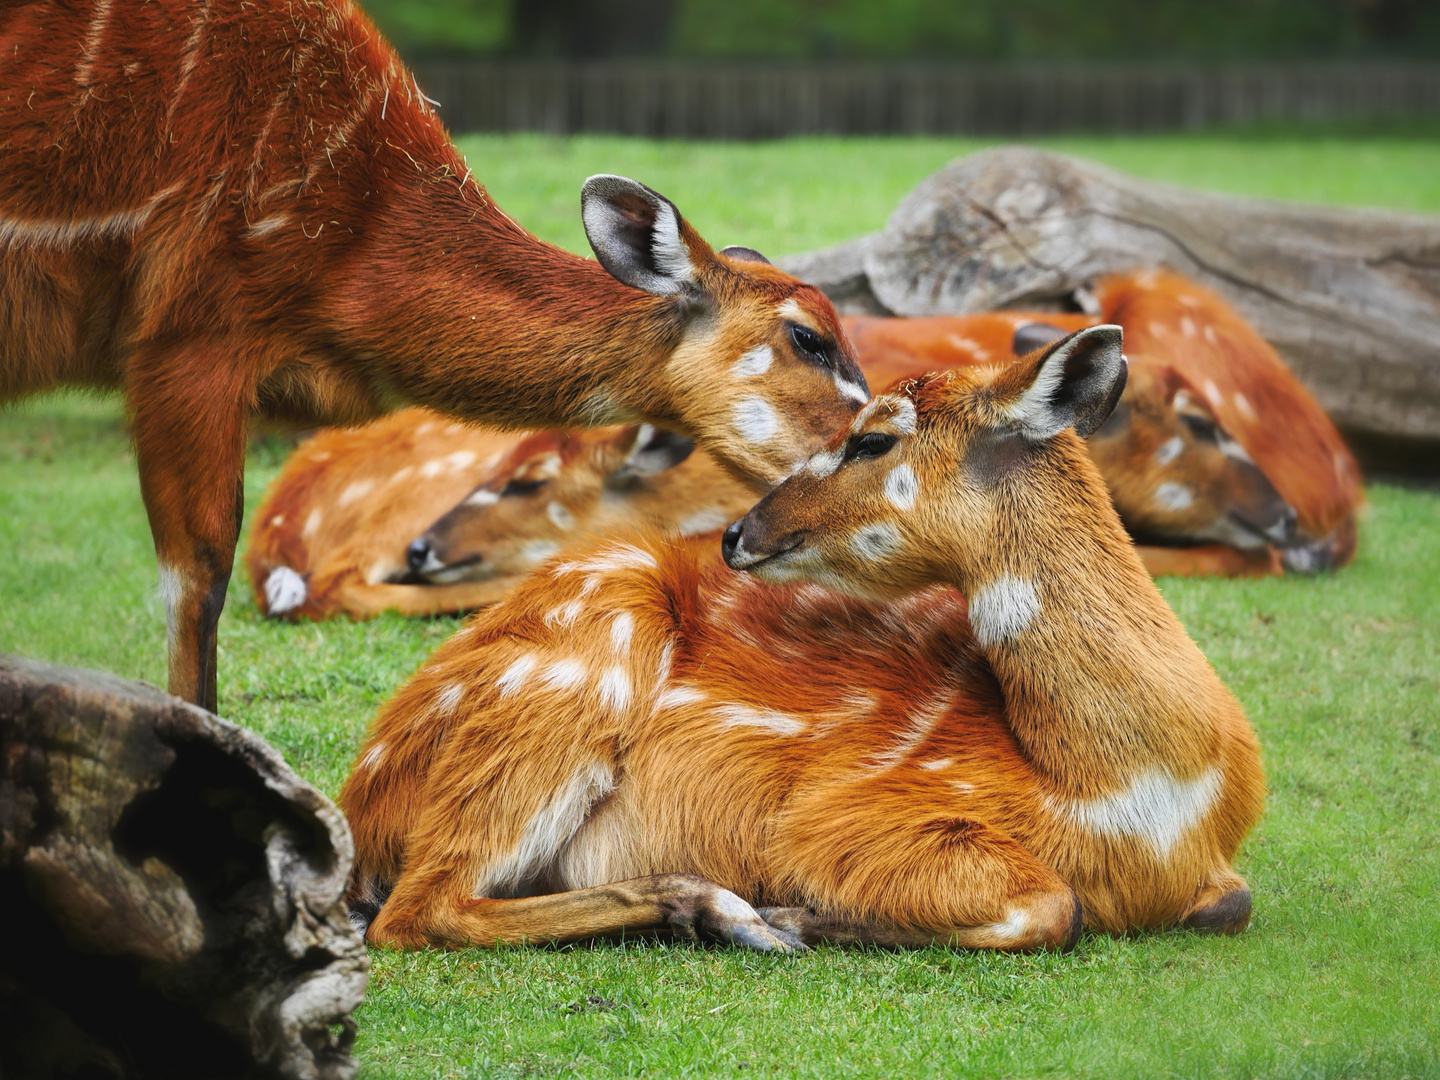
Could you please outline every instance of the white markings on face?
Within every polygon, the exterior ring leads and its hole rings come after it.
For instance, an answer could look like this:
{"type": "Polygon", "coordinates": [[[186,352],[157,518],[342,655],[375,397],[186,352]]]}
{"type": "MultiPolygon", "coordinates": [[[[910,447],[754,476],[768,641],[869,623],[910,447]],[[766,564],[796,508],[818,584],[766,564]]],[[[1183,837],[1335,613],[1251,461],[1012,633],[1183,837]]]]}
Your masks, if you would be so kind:
{"type": "Polygon", "coordinates": [[[463,501],[462,505],[474,507],[484,507],[496,504],[500,499],[500,494],[491,490],[482,488],[475,491],[463,501]]]}
{"type": "Polygon", "coordinates": [[[862,386],[843,377],[836,369],[833,373],[835,385],[841,396],[863,405],[870,401],[871,397],[862,386]]]}
{"type": "Polygon", "coordinates": [[[447,715],[454,712],[464,695],[466,689],[464,683],[454,682],[445,686],[436,696],[436,705],[438,712],[442,715],[447,715]]]}
{"type": "Polygon", "coordinates": [[[887,401],[889,397],[873,398],[860,410],[852,420],[849,426],[850,431],[857,434],[863,430],[882,403],[887,401]]]}
{"type": "Polygon", "coordinates": [[[621,611],[613,617],[611,627],[611,635],[612,645],[617,655],[622,657],[628,654],[633,636],[634,628],[634,618],[628,611],[621,611]]]}
{"type": "Polygon", "coordinates": [[[916,429],[916,413],[914,404],[910,399],[898,396],[892,396],[886,399],[891,403],[890,425],[900,434],[909,435],[914,433],[916,429]]]}
{"type": "Polygon", "coordinates": [[[1154,452],[1153,459],[1157,465],[1164,466],[1174,461],[1182,452],[1184,445],[1183,439],[1177,435],[1167,440],[1154,452]]]}
{"type": "Polygon", "coordinates": [[[887,499],[900,510],[907,511],[913,509],[918,492],[918,480],[910,465],[903,462],[890,470],[884,482],[884,493],[887,499]]]}
{"type": "Polygon", "coordinates": [[[267,613],[271,615],[280,615],[299,607],[304,603],[307,593],[307,586],[303,577],[293,569],[282,565],[273,569],[265,579],[264,588],[267,613]]]}
{"type": "Polygon", "coordinates": [[[969,602],[969,617],[977,642],[983,646],[993,646],[1014,639],[1028,627],[1041,610],[1041,603],[1034,583],[1009,575],[1004,575],[976,590],[969,602]]]}
{"type": "Polygon", "coordinates": [[[1189,488],[1182,484],[1168,481],[1159,485],[1154,492],[1153,499],[1156,505],[1173,512],[1183,511],[1191,506],[1193,502],[1193,494],[1189,488]]]}
{"type": "Polygon", "coordinates": [[[776,312],[780,318],[798,322],[810,329],[808,318],[803,309],[793,297],[785,300],[777,305],[776,312]]]}
{"type": "Polygon", "coordinates": [[[879,522],[860,527],[850,536],[850,546],[852,551],[861,558],[868,561],[880,561],[893,554],[901,546],[901,537],[899,531],[893,524],[886,522],[879,522]]]}
{"type": "Polygon", "coordinates": [[[387,747],[385,742],[381,741],[374,744],[364,755],[359,764],[360,768],[372,769],[378,765],[386,753],[387,747]]]}
{"type": "Polygon", "coordinates": [[[575,527],[576,520],[572,512],[560,502],[552,501],[547,506],[547,516],[556,527],[562,530],[569,531],[575,527]]]}
{"type": "Polygon", "coordinates": [[[761,344],[752,348],[742,355],[738,361],[732,366],[731,373],[735,378],[748,378],[762,375],[770,369],[774,356],[771,346],[767,344],[761,344]]]}
{"type": "Polygon", "coordinates": [[[760,397],[750,396],[738,400],[733,407],[732,420],[735,430],[744,441],[753,444],[764,444],[773,439],[779,430],[779,422],[775,412],[769,403],[760,397]]]}
{"type": "Polygon", "coordinates": [[[631,685],[627,672],[623,667],[617,665],[606,669],[599,682],[599,691],[602,703],[613,710],[620,711],[627,707],[631,698],[631,685]]]}
{"type": "Polygon", "coordinates": [[[516,845],[509,853],[485,867],[477,876],[473,895],[487,897],[504,897],[522,893],[530,883],[550,870],[558,855],[580,828],[595,803],[610,793],[615,787],[614,771],[607,763],[594,762],[579,769],[526,824],[516,845]]]}
{"type": "Polygon", "coordinates": [[[451,469],[457,471],[468,467],[476,461],[478,456],[473,450],[461,450],[450,454],[445,458],[451,469]]]}
{"type": "Polygon", "coordinates": [[[1156,769],[1135,776],[1123,790],[1089,800],[1063,799],[1047,794],[1046,801],[1055,812],[1095,834],[1110,837],[1134,837],[1147,843],[1158,858],[1167,856],[1186,834],[1206,817],[1221,789],[1222,774],[1218,765],[1191,779],[1178,780],[1166,770],[1156,769]]]}
{"type": "Polygon", "coordinates": [[[792,736],[802,734],[806,729],[806,724],[798,718],[788,714],[736,704],[715,706],[714,713],[724,727],[751,727],[765,730],[777,735],[792,736]]]}
{"type": "Polygon", "coordinates": [[[819,478],[824,478],[833,474],[839,467],[843,460],[843,449],[818,452],[810,458],[807,467],[809,473],[819,478]]]}
{"type": "Polygon", "coordinates": [[[517,691],[524,683],[539,661],[533,654],[525,654],[513,662],[497,680],[496,684],[501,696],[507,696],[517,691]]]}
{"type": "Polygon", "coordinates": [[[1222,453],[1231,458],[1253,464],[1253,460],[1247,450],[1237,441],[1222,429],[1217,428],[1217,444],[1222,453]]]}
{"type": "Polygon", "coordinates": [[[1236,408],[1239,413],[1248,420],[1254,421],[1258,418],[1257,414],[1253,407],[1244,394],[1240,392],[1236,392],[1233,396],[1233,400],[1236,408]]]}
{"type": "Polygon", "coordinates": [[[337,506],[342,507],[348,506],[369,494],[376,486],[376,481],[372,479],[363,479],[352,482],[343,490],[337,500],[337,506]]]}
{"type": "Polygon", "coordinates": [[[323,519],[322,512],[317,508],[312,510],[307,517],[301,533],[303,539],[308,539],[313,536],[318,529],[323,519]]]}
{"type": "Polygon", "coordinates": [[[707,695],[694,687],[683,684],[679,684],[666,690],[657,697],[655,703],[655,709],[660,710],[675,708],[702,703],[707,700],[707,695]]]}
{"type": "Polygon", "coordinates": [[[555,689],[568,690],[582,685],[587,678],[587,670],[579,660],[568,659],[553,663],[547,667],[542,677],[545,684],[555,689]]]}
{"type": "Polygon", "coordinates": [[[682,536],[692,536],[720,529],[729,524],[731,514],[721,507],[709,507],[691,513],[679,523],[678,530],[682,536]]]}
{"type": "Polygon", "coordinates": [[[929,771],[938,771],[946,768],[953,764],[953,758],[944,758],[920,763],[919,768],[929,771]]]}

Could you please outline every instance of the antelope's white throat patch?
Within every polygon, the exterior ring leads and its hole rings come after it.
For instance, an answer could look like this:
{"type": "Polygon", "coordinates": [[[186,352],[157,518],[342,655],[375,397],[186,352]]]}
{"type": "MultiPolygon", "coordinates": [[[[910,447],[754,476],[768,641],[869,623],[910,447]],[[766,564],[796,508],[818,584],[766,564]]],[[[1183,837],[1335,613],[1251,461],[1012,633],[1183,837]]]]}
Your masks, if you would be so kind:
{"type": "Polygon", "coordinates": [[[987,585],[977,589],[969,601],[969,617],[977,642],[983,646],[992,646],[1015,638],[1029,626],[1041,609],[1040,599],[1033,583],[1005,574],[987,585]]]}
{"type": "Polygon", "coordinates": [[[1099,836],[1137,838],[1147,843],[1158,858],[1167,856],[1184,837],[1207,816],[1221,788],[1222,776],[1219,766],[1188,780],[1176,780],[1167,770],[1157,769],[1139,774],[1121,791],[1089,800],[1062,799],[1047,794],[1046,799],[1052,811],[1099,836]]]}

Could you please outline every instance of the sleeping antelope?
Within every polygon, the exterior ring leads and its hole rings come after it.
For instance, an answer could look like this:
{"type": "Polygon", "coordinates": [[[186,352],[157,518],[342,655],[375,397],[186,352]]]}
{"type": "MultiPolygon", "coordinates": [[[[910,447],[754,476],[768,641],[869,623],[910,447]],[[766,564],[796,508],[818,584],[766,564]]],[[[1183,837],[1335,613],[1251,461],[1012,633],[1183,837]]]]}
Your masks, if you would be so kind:
{"type": "Polygon", "coordinates": [[[643,931],[701,934],[760,949],[790,949],[820,941],[1022,949],[1072,946],[1083,925],[1110,932],[1174,925],[1238,933],[1250,918],[1250,892],[1230,864],[1262,808],[1263,780],[1255,737],[1241,710],[1146,576],[1079,437],[1101,425],[1121,393],[1126,367],[1116,326],[1083,330],[1016,364],[915,380],[872,402],[824,449],[725,532],[725,568],[652,533],[631,542],[604,541],[552,563],[446,643],[378,715],[340,796],[357,842],[350,903],[372,943],[405,946],[556,942],[643,931]]]}
{"type": "Polygon", "coordinates": [[[353,0],[10,0],[0,8],[0,403],[63,385],[89,385],[123,391],[167,610],[170,691],[213,710],[216,705],[216,634],[240,527],[247,422],[254,413],[313,423],[355,423],[407,400],[474,421],[518,429],[649,421],[687,434],[761,491],[787,474],[870,397],[827,298],[740,248],[713,251],[665,197],[625,177],[593,176],[582,187],[580,212],[598,263],[541,243],[495,206],[456,150],[418,84],[353,0]]]}

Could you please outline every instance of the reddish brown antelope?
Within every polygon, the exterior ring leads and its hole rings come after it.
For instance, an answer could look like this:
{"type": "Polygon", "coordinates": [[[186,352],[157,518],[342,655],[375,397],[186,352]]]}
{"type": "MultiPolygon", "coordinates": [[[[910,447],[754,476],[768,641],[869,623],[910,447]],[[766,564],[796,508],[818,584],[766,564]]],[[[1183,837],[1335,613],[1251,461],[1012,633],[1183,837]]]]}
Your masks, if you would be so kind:
{"type": "Polygon", "coordinates": [[[351,0],[14,0],[0,14],[0,402],[69,383],[120,389],[126,399],[168,615],[171,691],[214,709],[216,634],[239,528],[247,421],[256,413],[319,423],[352,423],[405,399],[471,420],[525,429],[649,421],[684,432],[762,488],[785,476],[869,397],[828,299],[740,248],[715,253],[664,197],[623,177],[593,176],[582,189],[581,212],[598,264],[538,241],[496,207],[457,152],[415,79],[351,0]]]}
{"type": "Polygon", "coordinates": [[[1016,364],[915,380],[869,404],[846,430],[725,533],[725,568],[652,534],[559,558],[445,644],[379,714],[340,796],[357,841],[351,907],[372,943],[405,946],[554,942],[641,931],[697,933],[760,949],[787,949],[822,940],[1018,949],[1071,946],[1084,925],[1110,932],[1175,925],[1237,933],[1248,921],[1252,899],[1231,861],[1262,808],[1263,780],[1255,737],[1241,710],[1147,577],[1079,437],[1101,426],[1120,395],[1126,370],[1116,326],[1083,330],[1016,364]]]}

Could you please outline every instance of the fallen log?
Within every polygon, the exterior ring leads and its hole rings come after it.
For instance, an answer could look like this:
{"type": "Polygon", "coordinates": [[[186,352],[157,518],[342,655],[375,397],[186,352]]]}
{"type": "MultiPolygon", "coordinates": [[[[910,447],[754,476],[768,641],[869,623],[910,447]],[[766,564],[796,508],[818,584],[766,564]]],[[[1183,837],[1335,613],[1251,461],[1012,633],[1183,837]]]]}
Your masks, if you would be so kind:
{"type": "Polygon", "coordinates": [[[781,260],[780,265],[826,290],[844,313],[961,314],[1007,308],[1073,308],[1088,282],[1108,273],[1158,266],[1178,271],[1221,293],[1274,345],[1340,426],[1359,438],[1440,443],[1440,218],[1372,210],[1333,208],[1212,194],[1137,179],[1075,158],[1030,148],[1010,147],[979,152],[956,161],[923,181],[903,200],[880,232],[831,249],[781,260]]]}
{"type": "Polygon", "coordinates": [[[348,827],[332,803],[298,777],[260,737],[149,686],[94,672],[0,656],[0,902],[8,937],[0,956],[0,1077],[278,1077],[335,1080],[354,1076],[352,1011],[364,995],[369,961],[342,903],[353,852],[348,827]]]}

